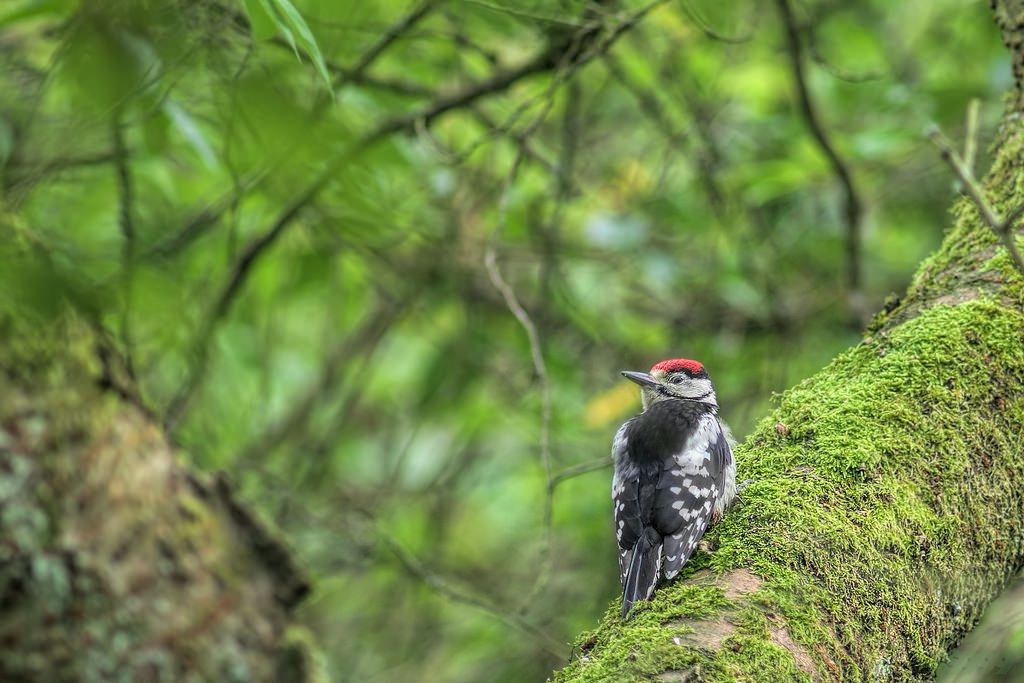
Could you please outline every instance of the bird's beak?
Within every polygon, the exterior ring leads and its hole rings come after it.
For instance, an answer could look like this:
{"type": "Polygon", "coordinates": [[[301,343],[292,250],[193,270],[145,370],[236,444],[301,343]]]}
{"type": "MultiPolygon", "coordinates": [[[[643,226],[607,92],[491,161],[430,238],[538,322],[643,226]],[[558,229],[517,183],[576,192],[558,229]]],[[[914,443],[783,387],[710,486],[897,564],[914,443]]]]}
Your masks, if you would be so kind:
{"type": "Polygon", "coordinates": [[[621,374],[631,381],[643,386],[657,386],[658,382],[650,375],[644,372],[628,371],[622,371],[621,374]]]}

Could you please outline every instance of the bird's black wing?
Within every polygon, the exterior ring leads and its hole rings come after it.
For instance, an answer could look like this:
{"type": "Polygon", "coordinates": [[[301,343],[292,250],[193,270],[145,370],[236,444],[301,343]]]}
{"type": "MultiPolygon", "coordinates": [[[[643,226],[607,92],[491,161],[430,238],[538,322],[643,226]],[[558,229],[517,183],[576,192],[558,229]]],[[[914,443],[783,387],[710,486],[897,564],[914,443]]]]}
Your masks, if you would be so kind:
{"type": "Polygon", "coordinates": [[[709,414],[702,417],[697,427],[680,452],[665,461],[661,470],[654,507],[655,526],[663,536],[664,574],[669,579],[674,577],[694,552],[712,517],[716,502],[723,493],[723,473],[727,457],[731,457],[728,444],[714,414],[709,414]]]}
{"type": "Polygon", "coordinates": [[[614,520],[617,544],[619,549],[620,582],[625,585],[626,575],[632,556],[632,551],[643,532],[643,524],[640,518],[639,493],[639,471],[634,472],[626,472],[620,479],[618,475],[613,483],[612,495],[614,507],[614,520]]]}
{"type": "Polygon", "coordinates": [[[620,578],[624,584],[626,575],[632,556],[632,552],[638,542],[644,535],[646,529],[651,526],[652,512],[658,494],[657,487],[660,476],[660,467],[655,463],[646,463],[617,471],[613,487],[614,519],[617,543],[619,547],[620,578]]]}
{"type": "Polygon", "coordinates": [[[710,452],[711,456],[708,468],[717,484],[719,498],[723,495],[726,481],[725,472],[733,463],[733,456],[730,442],[720,421],[716,418],[715,423],[718,435],[717,439],[710,444],[710,452]]]}

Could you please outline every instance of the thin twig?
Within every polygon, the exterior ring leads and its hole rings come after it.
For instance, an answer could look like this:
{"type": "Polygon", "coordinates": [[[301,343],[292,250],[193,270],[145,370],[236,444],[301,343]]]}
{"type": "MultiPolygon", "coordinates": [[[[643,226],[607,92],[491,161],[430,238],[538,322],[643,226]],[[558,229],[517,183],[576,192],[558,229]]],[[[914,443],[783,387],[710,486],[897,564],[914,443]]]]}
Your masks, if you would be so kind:
{"type": "MultiPolygon", "coordinates": [[[[476,118],[488,128],[490,134],[503,134],[517,145],[523,155],[543,168],[553,176],[559,172],[554,163],[549,160],[539,151],[534,146],[533,142],[524,134],[511,130],[507,130],[508,126],[496,120],[480,107],[472,106],[470,110],[476,118]]],[[[455,155],[460,160],[466,156],[465,152],[455,155]]]]}
{"type": "Polygon", "coordinates": [[[967,170],[973,174],[976,160],[977,141],[980,101],[978,98],[972,98],[968,104],[966,120],[966,125],[964,147],[964,163],[967,170]]]}
{"type": "Polygon", "coordinates": [[[464,33],[456,15],[449,11],[445,13],[445,17],[452,27],[450,38],[458,48],[464,49],[478,54],[492,66],[497,66],[500,62],[500,57],[496,51],[478,43],[464,33]]]}
{"type": "Polygon", "coordinates": [[[1005,220],[1001,218],[985,197],[984,191],[964,162],[938,128],[934,126],[927,135],[939,150],[942,158],[952,169],[963,186],[964,190],[973,201],[986,225],[991,229],[1006,248],[1018,271],[1024,276],[1024,260],[1016,244],[1014,225],[1024,211],[1024,205],[1014,208],[1005,220]]]}
{"type": "Polygon", "coordinates": [[[571,67],[578,69],[606,52],[628,29],[632,27],[654,8],[668,0],[655,0],[617,23],[605,38],[589,49],[582,45],[573,51],[573,40],[563,44],[554,44],[517,67],[497,72],[490,77],[453,94],[441,97],[420,110],[386,120],[368,136],[375,140],[401,131],[414,132],[416,121],[421,119],[428,125],[436,118],[452,110],[462,108],[485,96],[505,90],[526,77],[551,70],[568,60],[571,67]]]}
{"type": "Polygon", "coordinates": [[[549,490],[553,491],[558,485],[567,480],[578,476],[610,467],[612,463],[611,459],[607,457],[568,467],[556,473],[550,478],[548,486],[549,490]]]}
{"type": "Polygon", "coordinates": [[[227,313],[254,265],[348,161],[383,139],[400,132],[414,132],[417,124],[426,125],[444,113],[468,106],[480,98],[505,90],[526,77],[567,65],[573,72],[603,53],[653,8],[668,0],[655,0],[625,18],[615,25],[606,37],[589,50],[582,43],[596,35],[591,28],[566,43],[555,43],[518,67],[497,72],[489,78],[454,94],[441,97],[423,109],[387,119],[352,144],[340,150],[325,165],[313,181],[275,220],[267,230],[249,243],[235,262],[214,304],[202,324],[191,349],[192,362],[188,376],[165,409],[165,429],[172,434],[185,414],[206,373],[209,356],[209,341],[216,326],[227,313]]]}
{"type": "Polygon", "coordinates": [[[551,14],[542,14],[538,12],[517,7],[512,4],[506,5],[502,5],[481,0],[463,0],[468,4],[475,4],[485,8],[499,12],[532,20],[570,27],[579,27],[584,24],[579,18],[572,16],[562,16],[551,14]]]}
{"type": "Polygon", "coordinates": [[[496,618],[509,626],[530,636],[551,655],[560,659],[564,659],[566,647],[538,628],[512,612],[501,608],[480,597],[461,590],[440,575],[432,571],[409,551],[388,534],[378,531],[378,537],[408,572],[420,580],[440,595],[452,601],[477,608],[496,618]]]}
{"type": "Polygon", "coordinates": [[[9,191],[41,181],[49,175],[65,171],[109,164],[114,160],[115,152],[109,151],[80,157],[56,158],[45,162],[20,164],[14,163],[8,168],[3,183],[4,190],[9,191]]]}
{"type": "MultiPolygon", "coordinates": [[[[512,288],[504,278],[497,264],[494,246],[489,244],[485,251],[484,263],[492,284],[501,294],[510,311],[524,329],[528,338],[532,363],[542,390],[542,404],[541,459],[546,479],[551,479],[551,464],[549,432],[551,413],[551,396],[549,380],[537,328],[512,288]]],[[[520,166],[523,155],[518,154],[506,179],[506,184],[499,206],[499,224],[498,233],[503,232],[503,228],[507,221],[507,205],[512,183],[520,166]]]]}
{"type": "MultiPolygon", "coordinates": [[[[336,78],[334,85],[336,89],[347,83],[362,85],[391,91],[398,94],[416,97],[429,97],[437,94],[434,90],[418,83],[391,77],[370,76],[366,71],[385,49],[389,47],[408,29],[429,12],[418,14],[419,10],[424,9],[422,5],[413,10],[411,14],[403,17],[382,35],[357,62],[355,67],[346,67],[329,60],[324,61],[325,68],[336,78]]],[[[240,29],[247,32],[251,31],[250,23],[244,12],[239,11],[222,4],[219,9],[240,29]]],[[[295,49],[288,40],[281,36],[276,36],[267,41],[274,46],[291,52],[295,49]]],[[[435,4],[426,1],[424,5],[435,4]]]]}
{"type": "Polygon", "coordinates": [[[163,259],[172,257],[180,253],[205,234],[207,230],[216,225],[225,213],[237,205],[245,193],[257,186],[267,173],[264,169],[245,178],[238,179],[231,191],[218,198],[191,216],[181,228],[146,251],[145,257],[163,259]]]}
{"type": "MultiPolygon", "coordinates": [[[[514,125],[539,101],[545,101],[548,110],[554,92],[578,70],[597,57],[607,54],[609,48],[629,27],[633,26],[652,9],[668,0],[656,0],[620,22],[603,41],[595,40],[600,27],[589,25],[583,30],[573,35],[559,47],[539,55],[520,68],[538,68],[542,71],[555,70],[555,76],[547,88],[535,96],[520,103],[505,120],[493,126],[484,134],[453,155],[453,160],[465,160],[490,138],[498,134],[508,134],[518,141],[527,139],[546,112],[537,118],[532,126],[521,132],[511,132],[514,125]],[[546,63],[557,58],[553,64],[546,63]]],[[[400,117],[386,123],[381,127],[389,129],[399,126],[398,131],[410,124],[416,132],[422,135],[431,121],[446,110],[438,111],[439,106],[448,106],[442,99],[421,113],[400,117]]],[[[473,108],[472,101],[458,106],[473,108]]],[[[486,80],[477,87],[491,87],[486,80]]]]}
{"type": "Polygon", "coordinates": [[[407,31],[429,14],[436,4],[436,0],[423,0],[407,14],[402,17],[388,28],[363,54],[353,67],[344,74],[343,78],[347,80],[358,81],[378,57],[407,31]]]}
{"type": "MultiPolygon", "coordinates": [[[[542,519],[544,538],[540,553],[539,566],[534,584],[521,603],[520,613],[535,603],[543,591],[550,576],[553,559],[553,497],[551,455],[550,450],[551,390],[537,327],[519,300],[513,289],[503,277],[497,263],[494,245],[507,227],[508,203],[513,184],[526,152],[521,146],[506,176],[501,198],[499,202],[497,227],[485,250],[484,261],[491,282],[501,295],[507,307],[521,324],[527,334],[533,366],[541,386],[542,399],[541,418],[540,451],[542,465],[545,477],[545,492],[542,519]]],[[[545,93],[546,97],[545,106],[521,135],[525,141],[541,124],[554,104],[555,91],[572,70],[567,60],[560,66],[545,93]]],[[[566,51],[566,55],[575,55],[575,47],[566,51]]]]}
{"type": "Polygon", "coordinates": [[[788,0],[776,0],[787,38],[787,49],[793,73],[802,115],[809,131],[828,160],[844,191],[845,197],[844,215],[846,224],[847,280],[848,294],[851,298],[852,313],[859,318],[862,314],[860,301],[861,281],[862,202],[848,166],[836,150],[820,119],[810,94],[804,69],[803,50],[796,21],[788,0]]]}
{"type": "MultiPolygon", "coordinates": [[[[441,597],[456,603],[464,604],[475,608],[534,639],[543,649],[556,658],[564,658],[566,645],[557,641],[545,631],[485,597],[457,586],[450,580],[430,568],[384,529],[371,507],[355,499],[353,495],[341,489],[339,505],[355,513],[365,521],[373,537],[389,550],[407,572],[421,581],[441,597]]],[[[319,528],[331,528],[338,524],[339,517],[334,511],[329,515],[320,514],[308,508],[303,501],[298,501],[297,510],[319,528]]],[[[272,481],[278,490],[287,487],[287,482],[257,464],[254,469],[260,470],[260,477],[263,482],[272,481]]],[[[374,495],[372,500],[379,502],[379,496],[374,495]]]]}
{"type": "Polygon", "coordinates": [[[372,141],[365,138],[353,146],[343,149],[321,172],[310,186],[287,206],[267,230],[248,243],[232,266],[228,276],[208,314],[202,324],[191,349],[192,363],[188,377],[170,402],[165,412],[165,428],[169,433],[173,432],[186,412],[206,373],[209,356],[209,341],[218,323],[226,316],[255,264],[277,240],[328,183],[346,162],[363,151],[372,141]]]}
{"type": "MultiPolygon", "coordinates": [[[[407,80],[392,76],[384,76],[372,75],[364,72],[356,74],[349,68],[329,60],[325,60],[324,65],[334,78],[334,86],[336,90],[346,84],[351,84],[389,91],[396,94],[420,98],[433,97],[438,94],[434,89],[411,80],[407,80]]],[[[269,40],[270,44],[292,52],[291,44],[285,39],[278,36],[269,40]]]]}
{"type": "Polygon", "coordinates": [[[133,358],[134,354],[134,346],[131,325],[131,313],[133,298],[133,275],[135,259],[136,229],[134,218],[134,185],[128,161],[128,154],[124,137],[123,114],[119,108],[112,117],[111,132],[114,165],[116,173],[119,198],[119,225],[122,236],[122,275],[124,286],[124,304],[121,314],[121,334],[125,367],[129,377],[134,378],[135,374],[133,358]]]}
{"type": "Polygon", "coordinates": [[[548,564],[551,560],[552,530],[552,513],[553,505],[550,485],[552,474],[550,447],[551,389],[537,328],[512,288],[504,278],[497,264],[494,243],[506,227],[509,196],[523,156],[521,151],[517,155],[506,177],[504,189],[499,204],[498,225],[490,244],[485,249],[484,263],[490,279],[496,290],[500,292],[508,308],[526,332],[535,373],[540,384],[542,400],[541,416],[540,454],[545,480],[546,491],[543,514],[544,542],[541,552],[540,566],[534,588],[522,605],[527,606],[534,602],[533,598],[549,573],[548,564]]]}
{"type": "Polygon", "coordinates": [[[128,163],[128,155],[124,139],[123,123],[120,114],[116,114],[112,122],[111,129],[112,146],[114,150],[113,159],[116,173],[119,198],[119,225],[123,240],[122,251],[122,266],[128,271],[134,256],[134,250],[136,231],[133,215],[134,209],[134,185],[128,163]]]}
{"type": "Polygon", "coordinates": [[[680,0],[678,3],[680,10],[694,23],[698,26],[705,36],[719,42],[730,44],[741,44],[750,41],[754,34],[750,30],[746,34],[735,36],[730,36],[723,34],[712,28],[708,22],[700,15],[698,11],[687,2],[680,0]]]}

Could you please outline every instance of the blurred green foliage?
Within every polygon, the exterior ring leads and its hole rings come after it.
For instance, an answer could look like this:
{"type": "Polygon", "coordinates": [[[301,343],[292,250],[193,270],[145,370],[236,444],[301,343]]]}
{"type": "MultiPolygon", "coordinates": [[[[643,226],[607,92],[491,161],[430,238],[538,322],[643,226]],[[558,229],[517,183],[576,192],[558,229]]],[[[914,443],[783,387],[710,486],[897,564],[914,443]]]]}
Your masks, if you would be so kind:
{"type": "Polygon", "coordinates": [[[540,1],[341,2],[322,0],[12,0],[0,8],[0,267],[3,304],[45,320],[68,299],[106,329],[131,361],[140,393],[198,467],[230,471],[249,502],[273,519],[318,580],[300,616],[317,636],[333,680],[515,681],[540,679],[567,659],[569,639],[594,621],[618,591],[605,460],[614,429],[639,403],[616,373],[676,355],[701,358],[717,383],[723,411],[739,437],[748,432],[771,398],[859,338],[857,319],[900,290],[943,233],[954,184],[920,133],[933,121],[961,140],[968,102],[980,98],[982,157],[1010,81],[1009,67],[985,3],[921,0],[898,3],[813,0],[793,6],[812,104],[865,204],[861,293],[847,291],[843,190],[799,108],[783,24],[774,3],[540,1]],[[529,336],[498,285],[505,282],[537,331],[543,376],[534,365],[529,336]],[[544,469],[544,392],[550,392],[550,473],[544,469]],[[548,488],[552,489],[550,546],[544,520],[548,488]]]}

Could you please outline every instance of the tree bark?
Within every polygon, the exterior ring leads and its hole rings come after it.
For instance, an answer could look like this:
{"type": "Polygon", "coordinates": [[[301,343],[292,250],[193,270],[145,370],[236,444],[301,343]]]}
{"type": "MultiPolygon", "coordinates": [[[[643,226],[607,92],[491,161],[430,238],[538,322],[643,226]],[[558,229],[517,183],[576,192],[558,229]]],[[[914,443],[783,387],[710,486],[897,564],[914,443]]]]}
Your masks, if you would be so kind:
{"type": "Polygon", "coordinates": [[[299,638],[285,637],[290,611],[307,589],[285,549],[233,497],[224,480],[207,481],[180,464],[158,425],[118,387],[119,366],[92,329],[73,313],[43,324],[0,313],[0,652],[0,680],[7,681],[302,681],[307,661],[299,638]]]}
{"type": "MultiPolygon", "coordinates": [[[[714,550],[694,558],[692,576],[663,587],[626,622],[619,618],[616,600],[597,629],[579,636],[574,661],[555,675],[555,681],[710,680],[913,680],[931,677],[947,655],[1024,564],[1024,279],[972,201],[962,198],[954,204],[955,223],[940,249],[922,264],[904,298],[878,315],[861,343],[840,355],[824,370],[785,393],[776,409],[737,451],[739,477],[753,479],[733,509],[707,537],[714,550]]],[[[1009,102],[984,188],[991,206],[1004,217],[1024,201],[1024,131],[1019,83],[1024,42],[1024,1],[993,2],[1005,43],[1011,48],[1018,86],[1009,102]]]]}

